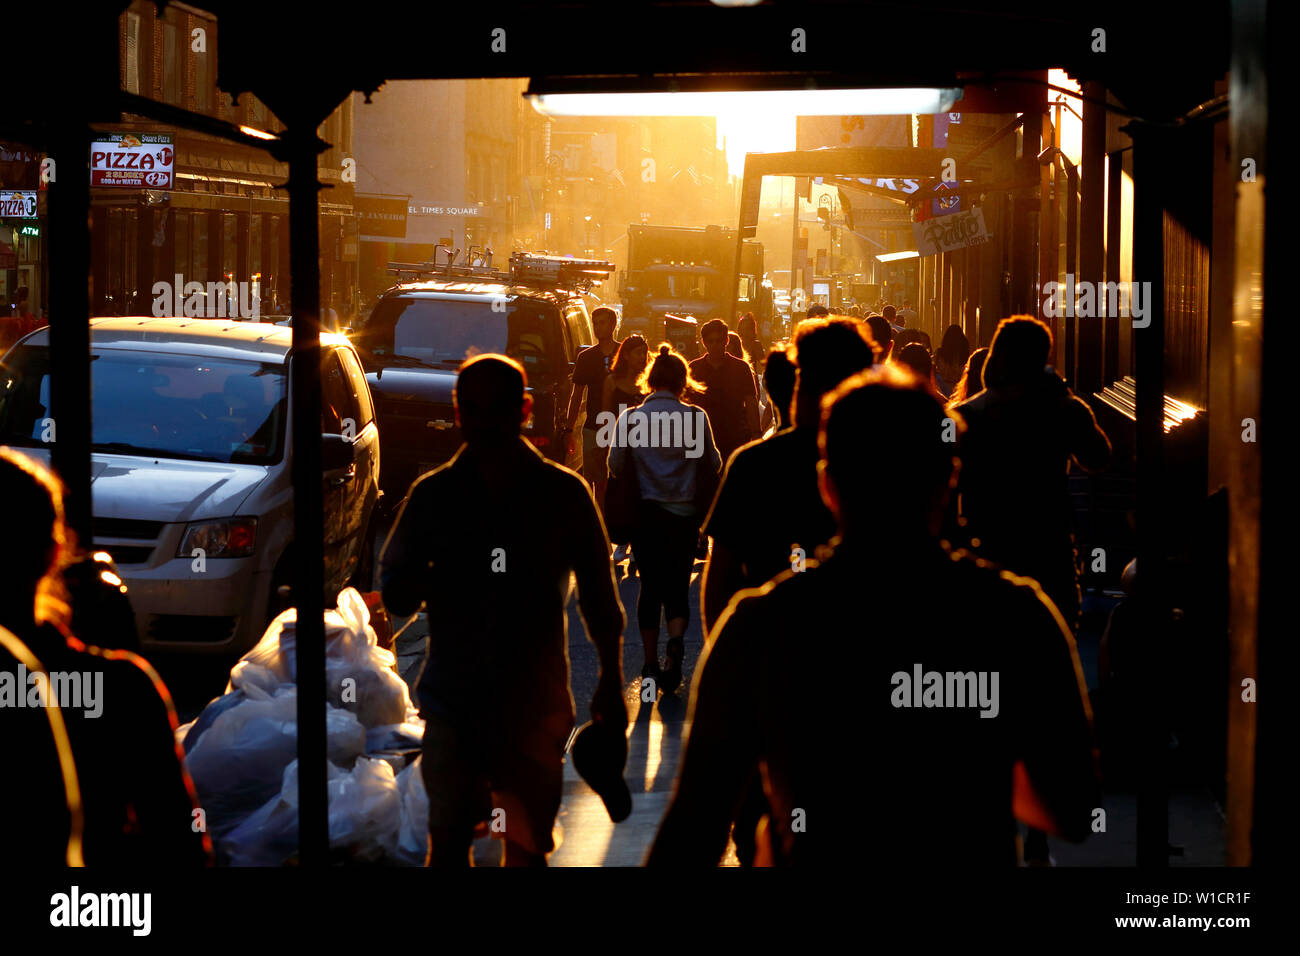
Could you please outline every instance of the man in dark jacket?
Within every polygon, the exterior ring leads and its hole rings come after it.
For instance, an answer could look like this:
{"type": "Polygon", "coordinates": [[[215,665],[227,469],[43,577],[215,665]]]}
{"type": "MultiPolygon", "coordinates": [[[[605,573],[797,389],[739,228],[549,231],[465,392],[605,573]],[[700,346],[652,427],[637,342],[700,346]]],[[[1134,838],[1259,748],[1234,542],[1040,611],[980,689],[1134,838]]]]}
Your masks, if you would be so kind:
{"type": "Polygon", "coordinates": [[[475,825],[486,820],[505,832],[505,865],[542,865],[553,846],[551,831],[561,801],[563,752],[575,718],[569,683],[565,608],[573,576],[588,634],[600,653],[601,675],[591,706],[592,717],[625,731],[627,719],[622,686],[621,641],[625,618],[615,587],[608,538],[588,485],[576,473],[547,460],[520,436],[520,426],[532,410],[523,367],[502,355],[480,355],[460,370],[454,400],[465,443],[448,463],[415,481],[380,557],[384,603],[392,614],[411,615],[424,601],[431,617],[428,656],[418,684],[418,696],[426,727],[422,767],[430,802],[430,866],[467,866],[475,825]]]}

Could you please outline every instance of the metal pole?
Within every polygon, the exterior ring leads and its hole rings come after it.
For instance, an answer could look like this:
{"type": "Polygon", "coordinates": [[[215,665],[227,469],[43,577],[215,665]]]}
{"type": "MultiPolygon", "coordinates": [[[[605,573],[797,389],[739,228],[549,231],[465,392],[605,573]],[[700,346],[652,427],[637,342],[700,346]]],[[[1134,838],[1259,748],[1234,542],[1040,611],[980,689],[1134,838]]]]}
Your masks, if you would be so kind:
{"type": "MultiPolygon", "coordinates": [[[[1098,283],[1102,280],[1105,262],[1105,203],[1108,186],[1105,178],[1106,138],[1106,116],[1104,108],[1093,101],[1104,101],[1106,96],[1104,85],[1098,81],[1086,81],[1083,88],[1084,94],[1090,98],[1082,102],[1082,141],[1078,280],[1098,283]]],[[[1094,317],[1080,322],[1076,346],[1077,364],[1075,387],[1080,394],[1090,394],[1100,389],[1105,381],[1103,351],[1103,328],[1110,323],[1108,319],[1094,317]]]]}
{"type": "Polygon", "coordinates": [[[92,439],[90,349],[90,201],[88,160],[91,134],[83,119],[72,118],[58,125],[51,146],[58,174],[49,191],[50,251],[50,274],[58,280],[50,282],[51,416],[53,425],[51,461],[65,486],[64,502],[66,521],[84,547],[93,543],[90,465],[92,439]]]}
{"type": "Polygon", "coordinates": [[[324,866],[329,860],[324,631],[324,556],[321,445],[319,242],[317,159],[319,144],[310,121],[299,121],[285,135],[289,140],[289,206],[291,291],[293,313],[290,379],[292,394],[295,577],[293,585],[293,604],[297,608],[296,653],[299,780],[299,861],[302,866],[324,866]]]}
{"type": "Polygon", "coordinates": [[[1132,329],[1136,357],[1137,533],[1138,585],[1136,590],[1142,634],[1137,662],[1144,708],[1138,718],[1139,770],[1137,809],[1137,865],[1161,868],[1168,866],[1168,799],[1167,786],[1168,734],[1166,708],[1168,611],[1165,599],[1163,424],[1164,418],[1164,203],[1161,191],[1167,150],[1164,135],[1151,128],[1129,124],[1134,141],[1134,229],[1133,274],[1151,289],[1146,326],[1132,329]]]}
{"type": "MultiPolygon", "coordinates": [[[[1078,248],[1077,235],[1079,214],[1079,178],[1077,168],[1062,155],[1061,158],[1066,169],[1067,192],[1066,203],[1066,272],[1078,279],[1078,248]]],[[[1066,357],[1064,373],[1069,384],[1074,387],[1077,381],[1076,359],[1077,330],[1080,320],[1076,315],[1065,319],[1066,337],[1066,357]]]]}

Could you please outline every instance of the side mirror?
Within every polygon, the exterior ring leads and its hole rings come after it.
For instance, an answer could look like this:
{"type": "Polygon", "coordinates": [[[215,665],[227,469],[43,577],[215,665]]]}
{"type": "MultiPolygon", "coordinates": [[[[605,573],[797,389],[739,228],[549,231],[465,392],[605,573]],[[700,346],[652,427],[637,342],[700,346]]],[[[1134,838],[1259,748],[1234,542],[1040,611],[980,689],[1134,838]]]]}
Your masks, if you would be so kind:
{"type": "Polygon", "coordinates": [[[354,463],[354,451],[353,444],[341,435],[333,434],[322,434],[321,439],[321,461],[323,470],[329,471],[346,468],[354,463]]]}

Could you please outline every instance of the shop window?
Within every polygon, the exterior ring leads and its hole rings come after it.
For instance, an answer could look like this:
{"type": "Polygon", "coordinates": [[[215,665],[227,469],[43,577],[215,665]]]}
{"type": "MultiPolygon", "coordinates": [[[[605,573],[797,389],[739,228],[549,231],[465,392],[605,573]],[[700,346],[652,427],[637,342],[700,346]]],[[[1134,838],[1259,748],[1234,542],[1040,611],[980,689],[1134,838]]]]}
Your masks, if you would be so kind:
{"type": "Polygon", "coordinates": [[[233,276],[237,268],[237,249],[236,245],[237,225],[237,216],[233,213],[226,213],[221,215],[222,227],[222,256],[221,271],[222,277],[229,275],[233,276]]]}
{"type": "Polygon", "coordinates": [[[249,217],[248,268],[250,273],[263,273],[262,248],[262,235],[263,217],[259,214],[253,214],[249,217]]]}
{"type": "Polygon", "coordinates": [[[174,266],[175,272],[182,274],[184,280],[189,270],[191,255],[190,249],[191,213],[178,210],[174,212],[175,218],[173,226],[174,240],[174,266]]]}
{"type": "Polygon", "coordinates": [[[193,215],[193,226],[191,236],[191,268],[189,273],[186,277],[186,281],[194,281],[205,282],[209,279],[209,214],[201,211],[193,215]]]}

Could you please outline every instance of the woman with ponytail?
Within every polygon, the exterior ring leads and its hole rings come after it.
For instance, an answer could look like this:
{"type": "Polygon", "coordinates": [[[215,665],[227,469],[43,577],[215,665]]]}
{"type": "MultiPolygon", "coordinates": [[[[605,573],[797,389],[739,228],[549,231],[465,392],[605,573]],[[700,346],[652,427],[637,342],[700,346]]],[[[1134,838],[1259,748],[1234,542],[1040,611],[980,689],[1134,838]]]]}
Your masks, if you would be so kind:
{"type": "Polygon", "coordinates": [[[664,343],[644,374],[646,397],[638,407],[623,410],[614,429],[608,461],[611,478],[635,476],[641,502],[629,537],[641,572],[637,614],[644,652],[643,678],[656,680],[668,695],[681,684],[685,633],[689,620],[690,580],[702,524],[709,507],[722,465],[706,412],[681,400],[687,391],[701,395],[705,387],[691,380],[686,360],[664,343]],[[668,637],[664,664],[661,669],[657,653],[661,618],[666,618],[668,637]]]}

